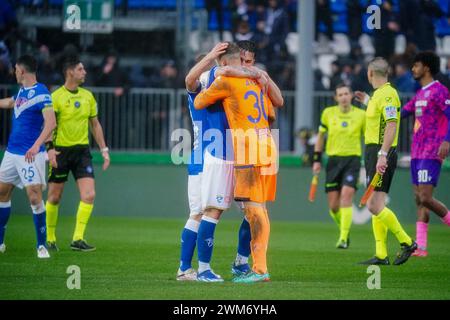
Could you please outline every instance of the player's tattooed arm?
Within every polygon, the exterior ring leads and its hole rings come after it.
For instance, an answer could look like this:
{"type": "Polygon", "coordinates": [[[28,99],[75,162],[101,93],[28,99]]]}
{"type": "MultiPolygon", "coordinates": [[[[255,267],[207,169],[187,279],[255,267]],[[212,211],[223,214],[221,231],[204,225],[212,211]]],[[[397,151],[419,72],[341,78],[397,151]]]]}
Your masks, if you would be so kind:
{"type": "Polygon", "coordinates": [[[263,74],[267,77],[268,81],[268,95],[274,107],[279,108],[283,107],[284,103],[284,99],[282,95],[282,93],[278,86],[276,84],[268,74],[268,73],[264,71],[263,74]]]}
{"type": "Polygon", "coordinates": [[[219,67],[215,72],[215,77],[224,76],[240,78],[244,78],[257,79],[261,77],[262,73],[252,69],[245,67],[223,66],[225,67],[219,67]]]}
{"type": "Polygon", "coordinates": [[[195,92],[198,88],[200,83],[199,80],[201,74],[205,72],[211,68],[215,64],[215,60],[222,54],[223,54],[228,46],[228,43],[219,43],[202,59],[190,70],[185,79],[186,89],[190,92],[195,92]]]}
{"type": "Polygon", "coordinates": [[[0,108],[5,109],[10,109],[14,107],[14,100],[11,98],[3,98],[5,99],[0,99],[0,108]]]}

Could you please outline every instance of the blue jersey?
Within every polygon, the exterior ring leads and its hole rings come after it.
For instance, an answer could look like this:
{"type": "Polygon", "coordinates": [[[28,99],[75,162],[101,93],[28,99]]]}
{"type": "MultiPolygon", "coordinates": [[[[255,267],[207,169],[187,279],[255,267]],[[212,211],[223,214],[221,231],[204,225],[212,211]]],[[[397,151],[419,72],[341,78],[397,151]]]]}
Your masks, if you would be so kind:
{"type": "MultiPolygon", "coordinates": [[[[32,147],[38,138],[42,131],[44,122],[43,111],[46,108],[52,106],[51,95],[47,88],[42,83],[38,83],[30,88],[21,87],[18,93],[13,97],[14,101],[14,107],[12,117],[12,129],[8,142],[7,151],[13,154],[20,155],[25,155],[28,150],[32,147]]],[[[46,150],[42,144],[40,151],[46,150]]]]}
{"type": "Polygon", "coordinates": [[[201,110],[196,110],[194,106],[194,101],[201,89],[200,85],[196,92],[188,92],[188,106],[193,126],[194,138],[193,147],[191,153],[190,161],[188,167],[188,175],[197,175],[203,172],[204,146],[206,145],[203,142],[203,132],[207,130],[206,111],[205,109],[201,110]]]}
{"type": "MultiPolygon", "coordinates": [[[[214,129],[221,134],[222,140],[220,144],[215,144],[213,140],[205,149],[209,151],[211,155],[217,158],[233,161],[234,159],[233,147],[231,137],[228,137],[227,132],[229,126],[225,111],[220,101],[214,105],[210,107],[206,108],[207,112],[207,121],[209,129],[214,129]]],[[[215,72],[218,67],[216,66],[211,69],[207,85],[208,89],[215,79],[215,72]]]]}

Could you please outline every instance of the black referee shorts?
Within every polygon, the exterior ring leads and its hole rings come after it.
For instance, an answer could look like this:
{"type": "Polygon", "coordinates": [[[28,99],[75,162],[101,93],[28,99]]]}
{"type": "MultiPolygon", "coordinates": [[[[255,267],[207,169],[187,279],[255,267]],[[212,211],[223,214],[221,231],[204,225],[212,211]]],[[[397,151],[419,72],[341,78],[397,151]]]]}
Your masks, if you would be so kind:
{"type": "Polygon", "coordinates": [[[358,156],[353,156],[343,157],[333,156],[329,158],[326,170],[326,186],[325,188],[327,193],[335,191],[340,191],[344,185],[355,189],[356,191],[361,165],[361,158],[358,156]]]}
{"type": "Polygon", "coordinates": [[[49,165],[49,177],[48,182],[63,183],[67,181],[70,171],[76,180],[83,178],[94,178],[94,172],[92,162],[92,157],[89,146],[79,145],[80,146],[62,147],[55,147],[56,151],[61,153],[56,156],[58,168],[54,168],[49,165]]]}
{"type": "MultiPolygon", "coordinates": [[[[387,167],[386,171],[378,185],[375,189],[375,191],[389,193],[391,185],[397,166],[398,155],[397,154],[396,148],[391,148],[388,153],[387,160],[387,167]]],[[[366,181],[367,185],[369,185],[376,173],[376,166],[378,159],[378,153],[381,149],[382,146],[373,144],[374,145],[366,145],[365,156],[365,163],[366,175],[367,179],[366,181]]]]}

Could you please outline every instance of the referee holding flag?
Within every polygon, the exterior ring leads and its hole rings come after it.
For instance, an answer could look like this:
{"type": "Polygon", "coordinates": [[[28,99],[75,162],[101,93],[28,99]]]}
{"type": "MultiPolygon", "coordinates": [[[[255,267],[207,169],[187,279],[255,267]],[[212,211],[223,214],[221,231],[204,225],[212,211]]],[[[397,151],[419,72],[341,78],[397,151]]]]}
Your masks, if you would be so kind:
{"type": "Polygon", "coordinates": [[[373,194],[368,201],[368,208],[372,214],[372,222],[374,235],[376,243],[376,254],[374,258],[360,263],[366,265],[390,265],[389,258],[387,252],[387,230],[391,231],[395,235],[401,246],[401,250],[398,254],[393,264],[398,265],[405,263],[417,248],[416,242],[409,237],[402,227],[393,211],[386,207],[386,200],[394,175],[397,164],[397,153],[396,148],[398,141],[401,103],[397,92],[388,81],[389,64],[384,58],[376,58],[368,65],[368,78],[369,82],[375,90],[372,97],[362,92],[355,92],[357,100],[367,105],[365,140],[366,147],[365,156],[365,164],[367,176],[367,183],[370,183],[377,173],[381,176],[373,194]]]}

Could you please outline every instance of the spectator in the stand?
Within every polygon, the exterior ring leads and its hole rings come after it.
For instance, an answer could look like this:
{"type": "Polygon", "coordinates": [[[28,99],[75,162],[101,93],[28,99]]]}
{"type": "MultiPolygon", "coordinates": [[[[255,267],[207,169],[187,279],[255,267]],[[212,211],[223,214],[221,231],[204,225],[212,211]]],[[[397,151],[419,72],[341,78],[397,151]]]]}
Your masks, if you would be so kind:
{"type": "Polygon", "coordinates": [[[55,66],[54,59],[51,57],[49,48],[45,45],[40,45],[39,52],[37,56],[38,66],[38,81],[45,84],[50,90],[53,85],[60,85],[64,80],[60,72],[56,71],[55,66]]]}
{"type": "Polygon", "coordinates": [[[326,89],[322,82],[323,74],[321,70],[319,69],[315,69],[314,72],[314,90],[317,91],[326,91],[326,89]]]}
{"type": "Polygon", "coordinates": [[[238,23],[237,27],[236,32],[233,36],[235,42],[239,41],[248,40],[253,40],[254,34],[251,30],[250,27],[249,23],[246,21],[242,20],[238,23]]]}
{"type": "Polygon", "coordinates": [[[389,60],[395,51],[395,41],[397,33],[400,31],[400,26],[397,21],[398,19],[394,11],[394,5],[393,0],[383,0],[381,7],[381,29],[374,29],[374,43],[376,54],[376,56],[382,57],[389,60]]]}
{"type": "Polygon", "coordinates": [[[274,72],[270,73],[273,74],[275,79],[278,86],[284,90],[295,90],[295,63],[291,61],[284,62],[284,66],[281,72],[274,72]]]}
{"type": "Polygon", "coordinates": [[[143,68],[140,64],[134,64],[131,68],[129,76],[129,79],[131,87],[137,88],[141,88],[146,87],[149,85],[149,79],[145,76],[143,68]]]}
{"type": "Polygon", "coordinates": [[[224,10],[222,2],[222,0],[207,0],[209,1],[205,1],[206,7],[206,9],[208,13],[208,19],[211,19],[212,13],[214,10],[216,13],[220,40],[222,41],[223,37],[224,25],[224,10]]]}
{"type": "Polygon", "coordinates": [[[256,28],[252,41],[256,43],[257,47],[257,52],[258,60],[263,63],[267,63],[268,59],[268,53],[269,39],[268,35],[265,34],[265,21],[263,20],[259,20],[256,24],[256,28]]]}
{"type": "Polygon", "coordinates": [[[232,12],[232,16],[233,32],[237,31],[238,24],[242,21],[246,21],[249,25],[252,30],[256,26],[257,16],[255,10],[255,1],[241,0],[235,0],[230,6],[230,11],[232,12]]]}
{"type": "Polygon", "coordinates": [[[353,62],[347,59],[342,61],[334,61],[332,64],[332,75],[330,81],[330,86],[329,90],[334,91],[338,85],[343,83],[351,88],[354,80],[353,67],[353,62]]]}
{"type": "Polygon", "coordinates": [[[283,0],[268,0],[269,8],[267,9],[266,28],[266,33],[269,37],[269,43],[268,47],[269,51],[269,59],[273,61],[279,58],[280,54],[286,51],[286,39],[289,32],[289,17],[282,1],[283,0]]]}
{"type": "Polygon", "coordinates": [[[5,0],[1,0],[0,3],[0,41],[4,41],[8,34],[14,31],[18,24],[17,19],[17,17],[14,9],[10,2],[5,0]]]}
{"type": "Polygon", "coordinates": [[[340,78],[341,72],[341,66],[339,62],[339,61],[336,60],[331,63],[331,73],[329,89],[330,91],[334,91],[338,84],[342,83],[341,76],[340,78]]]}
{"type": "Polygon", "coordinates": [[[416,44],[418,49],[422,51],[430,50],[435,51],[436,47],[435,30],[434,19],[439,18],[444,16],[444,14],[436,0],[410,0],[408,1],[399,1],[400,7],[400,13],[401,15],[400,19],[402,26],[402,30],[405,34],[408,42],[412,42],[416,44]]]}
{"type": "Polygon", "coordinates": [[[410,70],[409,66],[408,66],[404,63],[399,63],[395,65],[395,76],[393,80],[393,83],[396,88],[399,92],[406,93],[413,93],[417,87],[416,81],[414,79],[410,70]]]}
{"type": "Polygon", "coordinates": [[[326,30],[325,34],[330,41],[332,41],[334,32],[333,26],[332,13],[331,15],[330,1],[328,0],[316,0],[316,28],[315,37],[316,41],[318,40],[318,36],[320,32],[320,28],[319,27],[322,22],[326,26],[326,30]]]}
{"type": "Polygon", "coordinates": [[[362,27],[362,17],[367,8],[362,5],[361,0],[347,0],[347,22],[349,31],[348,34],[350,41],[351,47],[357,46],[359,42],[359,39],[363,32],[362,27]]]}
{"type": "Polygon", "coordinates": [[[126,74],[122,70],[119,65],[119,59],[116,53],[112,52],[105,57],[101,66],[98,77],[95,83],[97,86],[106,87],[113,87],[115,96],[118,97],[123,96],[128,86],[128,80],[126,74]]]}
{"type": "Polygon", "coordinates": [[[0,42],[0,83],[2,84],[13,83],[15,82],[14,72],[10,59],[9,50],[5,43],[1,41],[0,42]]]}
{"type": "Polygon", "coordinates": [[[175,63],[173,60],[169,60],[164,64],[159,73],[159,77],[157,80],[157,85],[162,88],[177,88],[181,87],[180,84],[179,76],[177,68],[175,63]]]}

